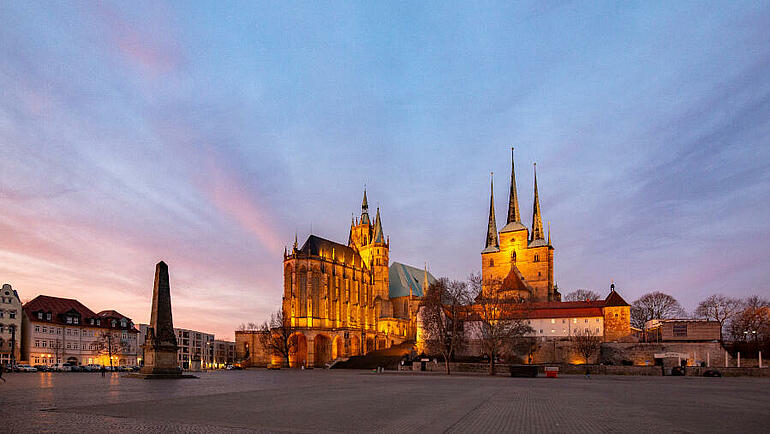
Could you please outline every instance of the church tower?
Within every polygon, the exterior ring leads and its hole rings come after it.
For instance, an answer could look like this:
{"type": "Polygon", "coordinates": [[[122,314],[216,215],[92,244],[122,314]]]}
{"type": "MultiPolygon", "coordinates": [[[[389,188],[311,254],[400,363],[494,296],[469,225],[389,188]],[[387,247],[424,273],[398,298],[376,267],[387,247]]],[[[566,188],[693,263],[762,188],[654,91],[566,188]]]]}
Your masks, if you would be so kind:
{"type": "Polygon", "coordinates": [[[362,205],[362,212],[358,223],[354,219],[351,223],[351,229],[349,237],[349,245],[357,250],[362,259],[365,268],[370,271],[373,285],[373,297],[379,297],[387,300],[389,295],[388,286],[389,240],[385,237],[382,227],[382,221],[378,207],[376,214],[374,224],[372,224],[369,216],[367,195],[365,189],[362,205]]]}
{"type": "Polygon", "coordinates": [[[482,276],[485,283],[485,290],[489,290],[491,282],[502,291],[505,297],[535,301],[560,301],[560,296],[554,287],[553,268],[554,249],[551,244],[550,230],[546,241],[543,227],[536,173],[534,179],[534,189],[532,223],[531,231],[522,223],[516,184],[513,148],[511,148],[511,180],[508,205],[508,212],[506,224],[498,233],[495,226],[494,205],[494,194],[490,199],[490,211],[485,248],[482,252],[482,276]]]}

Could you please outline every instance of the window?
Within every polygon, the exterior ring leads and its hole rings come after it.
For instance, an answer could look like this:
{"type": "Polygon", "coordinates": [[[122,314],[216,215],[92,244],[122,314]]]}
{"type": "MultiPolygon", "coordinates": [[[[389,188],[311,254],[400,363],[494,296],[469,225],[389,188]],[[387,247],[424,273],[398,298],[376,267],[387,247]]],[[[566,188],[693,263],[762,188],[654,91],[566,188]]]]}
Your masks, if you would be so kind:
{"type": "Polygon", "coordinates": [[[516,262],[516,254],[515,250],[511,252],[511,258],[512,262],[516,262]]]}
{"type": "Polygon", "coordinates": [[[66,319],[66,323],[68,324],[72,324],[72,317],[67,317],[66,319]]]}
{"type": "Polygon", "coordinates": [[[539,255],[535,254],[537,255],[534,255],[533,260],[533,262],[539,262],[539,255]]]}
{"type": "Polygon", "coordinates": [[[40,342],[39,340],[35,340],[35,347],[40,347],[40,342]]]}
{"type": "Polygon", "coordinates": [[[41,320],[43,319],[43,314],[42,312],[38,312],[37,315],[38,319],[42,319],[41,320]]]}
{"type": "Polygon", "coordinates": [[[0,311],[0,318],[3,318],[4,314],[4,313],[1,309],[0,311]]]}
{"type": "Polygon", "coordinates": [[[11,319],[15,319],[16,315],[16,311],[11,311],[9,312],[9,316],[11,319]]]}
{"type": "Polygon", "coordinates": [[[583,321],[586,323],[588,323],[588,319],[587,318],[583,321]]]}
{"type": "Polygon", "coordinates": [[[614,315],[617,319],[618,315],[616,312],[614,315]]]}
{"type": "Polygon", "coordinates": [[[600,330],[598,329],[600,328],[596,328],[596,333],[598,334],[600,330]]]}
{"type": "Polygon", "coordinates": [[[117,323],[115,320],[112,320],[111,323],[111,327],[115,327],[117,323]]]}
{"type": "Polygon", "coordinates": [[[573,321],[574,324],[578,323],[577,322],[577,318],[574,318],[573,321]]]}
{"type": "Polygon", "coordinates": [[[96,321],[96,325],[100,325],[100,321],[98,318],[96,321]]]}
{"type": "Polygon", "coordinates": [[[489,261],[489,266],[492,267],[494,266],[494,261],[495,260],[491,259],[489,261]]]}
{"type": "Polygon", "coordinates": [[[44,340],[42,341],[41,342],[41,347],[45,348],[46,346],[46,341],[44,340]]]}
{"type": "Polygon", "coordinates": [[[47,327],[44,326],[42,329],[42,333],[47,333],[47,327]]]}
{"type": "Polygon", "coordinates": [[[35,332],[39,332],[40,330],[40,326],[36,325],[34,328],[35,332]]]}
{"type": "Polygon", "coordinates": [[[90,324],[93,325],[94,325],[94,320],[92,317],[90,320],[90,324]]]}
{"type": "Polygon", "coordinates": [[[677,337],[686,337],[687,335],[687,324],[675,324],[672,331],[674,336],[677,337]]]}

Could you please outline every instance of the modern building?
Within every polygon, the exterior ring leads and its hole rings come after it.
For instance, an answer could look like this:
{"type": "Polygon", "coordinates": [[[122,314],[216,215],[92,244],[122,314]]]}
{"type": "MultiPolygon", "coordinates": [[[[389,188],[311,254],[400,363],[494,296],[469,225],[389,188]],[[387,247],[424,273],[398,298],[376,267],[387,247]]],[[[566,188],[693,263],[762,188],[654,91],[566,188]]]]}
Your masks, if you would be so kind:
{"type": "Polygon", "coordinates": [[[214,349],[213,366],[215,368],[221,368],[233,364],[236,360],[236,355],[235,342],[220,340],[214,340],[213,345],[214,349]]]}
{"type": "Polygon", "coordinates": [[[17,363],[21,358],[22,324],[22,305],[17,292],[12,288],[10,284],[4,284],[0,290],[0,365],[11,365],[17,363]]]}
{"type": "Polygon", "coordinates": [[[300,248],[295,235],[293,249],[284,252],[283,263],[284,280],[283,309],[284,317],[296,331],[290,365],[295,366],[308,365],[322,366],[339,357],[362,354],[414,339],[416,331],[416,312],[424,290],[436,279],[426,270],[390,261],[390,243],[383,230],[379,207],[373,223],[370,218],[366,190],[364,192],[360,218],[352,218],[347,243],[341,244],[311,234],[300,248]]]}
{"type": "MultiPolygon", "coordinates": [[[[198,370],[202,368],[213,368],[215,363],[215,354],[216,349],[214,344],[215,335],[195,330],[179,328],[173,328],[177,338],[178,352],[177,356],[179,365],[182,369],[189,370],[198,370]]],[[[149,324],[139,324],[139,338],[140,346],[143,344],[149,324]]],[[[142,351],[140,348],[140,360],[142,351]]]]}
{"type": "Polygon", "coordinates": [[[137,366],[138,345],[137,340],[138,333],[131,319],[113,310],[103,311],[97,314],[77,300],[40,295],[23,306],[23,320],[22,359],[31,364],[53,365],[58,363],[97,364],[108,366],[137,366]]]}

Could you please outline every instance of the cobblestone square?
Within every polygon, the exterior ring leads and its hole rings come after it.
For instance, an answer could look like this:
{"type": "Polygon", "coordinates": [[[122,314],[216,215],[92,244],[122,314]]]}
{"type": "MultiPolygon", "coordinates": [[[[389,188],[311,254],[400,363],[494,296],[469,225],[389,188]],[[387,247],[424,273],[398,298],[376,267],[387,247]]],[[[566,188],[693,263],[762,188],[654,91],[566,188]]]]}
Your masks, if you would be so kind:
{"type": "Polygon", "coordinates": [[[6,383],[0,383],[0,406],[3,410],[4,432],[230,432],[253,431],[276,432],[602,432],[766,432],[770,422],[770,378],[629,377],[617,376],[571,376],[554,379],[376,373],[359,371],[297,370],[263,371],[202,372],[198,379],[149,381],[85,373],[8,373],[6,383]]]}

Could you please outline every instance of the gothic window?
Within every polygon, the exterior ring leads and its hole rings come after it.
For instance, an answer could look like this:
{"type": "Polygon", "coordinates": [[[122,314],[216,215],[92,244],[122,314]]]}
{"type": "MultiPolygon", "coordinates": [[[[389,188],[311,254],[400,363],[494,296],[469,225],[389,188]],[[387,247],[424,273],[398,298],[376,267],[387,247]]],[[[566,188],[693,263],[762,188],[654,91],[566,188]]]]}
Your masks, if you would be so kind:
{"type": "Polygon", "coordinates": [[[292,270],[290,266],[285,267],[284,281],[285,289],[285,293],[287,297],[295,295],[292,287],[293,279],[292,270]]]}
{"type": "Polygon", "coordinates": [[[533,260],[533,262],[539,262],[539,255],[535,254],[533,260]]]}
{"type": "Polygon", "coordinates": [[[320,285],[320,276],[316,271],[312,275],[311,279],[312,309],[312,316],[317,318],[319,315],[319,309],[320,301],[319,303],[320,285]]]}
{"type": "Polygon", "coordinates": [[[515,250],[511,252],[511,258],[512,262],[516,262],[516,252],[515,250]]]}
{"type": "Polygon", "coordinates": [[[491,259],[489,261],[489,266],[492,267],[494,266],[494,261],[495,260],[491,259]]]}
{"type": "Polygon", "coordinates": [[[302,267],[299,272],[298,286],[299,298],[299,316],[303,317],[307,316],[307,275],[306,268],[302,267]]]}

